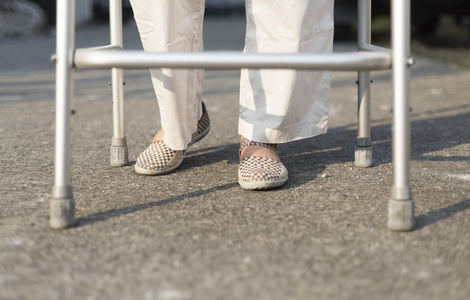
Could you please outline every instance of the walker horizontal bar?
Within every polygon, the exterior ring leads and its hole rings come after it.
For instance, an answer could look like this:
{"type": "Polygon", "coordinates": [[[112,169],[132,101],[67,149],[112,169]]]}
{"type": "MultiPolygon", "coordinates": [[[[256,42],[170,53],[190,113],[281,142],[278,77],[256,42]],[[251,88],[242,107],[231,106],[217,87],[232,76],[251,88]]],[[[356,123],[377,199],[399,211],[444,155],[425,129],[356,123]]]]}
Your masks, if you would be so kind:
{"type": "MultiPolygon", "coordinates": [[[[122,47],[119,45],[105,45],[103,46],[93,47],[87,48],[83,48],[83,50],[90,51],[97,51],[112,50],[116,51],[117,50],[122,50],[122,47]]],[[[56,62],[57,59],[56,54],[52,54],[51,56],[51,60],[52,62],[56,62]]]]}
{"type": "Polygon", "coordinates": [[[363,44],[359,46],[359,50],[362,51],[379,52],[391,52],[391,50],[390,49],[375,45],[369,44],[363,44]]]}
{"type": "Polygon", "coordinates": [[[146,52],[133,50],[117,51],[103,50],[77,49],[74,58],[74,64],[76,68],[95,69],[120,68],[142,69],[155,68],[183,68],[238,69],[243,68],[260,69],[265,68],[278,69],[320,70],[343,71],[374,70],[391,69],[391,53],[379,52],[352,52],[330,53],[298,53],[292,54],[262,53],[222,52],[146,52]]]}

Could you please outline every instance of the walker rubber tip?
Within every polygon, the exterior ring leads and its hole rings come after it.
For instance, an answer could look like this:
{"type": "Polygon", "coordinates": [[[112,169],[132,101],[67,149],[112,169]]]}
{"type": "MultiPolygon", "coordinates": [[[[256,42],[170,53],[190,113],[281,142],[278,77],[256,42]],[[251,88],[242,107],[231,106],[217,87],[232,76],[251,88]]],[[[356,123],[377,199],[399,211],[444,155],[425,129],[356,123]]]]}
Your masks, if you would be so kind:
{"type": "Polygon", "coordinates": [[[414,200],[396,200],[390,199],[388,206],[388,221],[387,225],[390,230],[397,231],[408,231],[412,230],[415,224],[414,213],[414,200]]]}
{"type": "Polygon", "coordinates": [[[128,154],[128,147],[126,146],[111,146],[110,151],[110,165],[114,167],[118,167],[127,166],[129,165],[128,154]]]}
{"type": "Polygon", "coordinates": [[[356,147],[355,152],[355,158],[354,165],[357,167],[363,168],[367,168],[372,166],[372,147],[356,147]]]}
{"type": "Polygon", "coordinates": [[[53,198],[50,202],[50,227],[54,229],[63,229],[74,226],[77,221],[74,216],[75,212],[75,203],[73,198],[57,199],[53,198]]]}

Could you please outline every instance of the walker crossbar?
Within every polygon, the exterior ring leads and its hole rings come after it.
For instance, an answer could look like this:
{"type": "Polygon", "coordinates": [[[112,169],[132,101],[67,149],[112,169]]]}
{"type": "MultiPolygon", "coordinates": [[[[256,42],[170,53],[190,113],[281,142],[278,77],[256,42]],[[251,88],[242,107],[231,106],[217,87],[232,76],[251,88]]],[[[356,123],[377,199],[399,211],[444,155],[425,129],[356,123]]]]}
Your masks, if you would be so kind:
{"type": "Polygon", "coordinates": [[[108,69],[113,67],[146,69],[151,68],[199,68],[222,69],[234,69],[247,68],[258,69],[262,68],[271,69],[325,70],[338,71],[381,70],[390,69],[392,64],[390,51],[384,52],[315,53],[280,54],[276,53],[266,54],[252,54],[236,52],[170,52],[163,53],[135,51],[120,51],[89,49],[77,49],[74,58],[74,64],[76,68],[100,69],[108,69]]]}
{"type": "Polygon", "coordinates": [[[122,0],[110,0],[110,46],[81,49],[75,49],[75,0],[57,0],[57,36],[55,62],[56,60],[56,108],[55,179],[50,206],[50,227],[55,228],[65,228],[73,225],[76,220],[74,214],[75,203],[73,198],[71,180],[70,114],[73,91],[73,68],[112,69],[113,119],[113,134],[111,148],[111,166],[121,166],[129,164],[126,138],[124,132],[123,85],[123,68],[199,68],[226,69],[255,68],[346,71],[358,71],[358,131],[354,164],[358,167],[370,167],[372,163],[372,142],[370,134],[370,71],[392,69],[394,114],[393,125],[393,183],[388,212],[388,227],[392,230],[411,230],[414,225],[414,202],[411,195],[409,164],[410,156],[409,84],[409,67],[413,61],[409,58],[410,46],[410,0],[391,0],[392,8],[392,48],[388,49],[371,44],[371,0],[358,0],[358,52],[325,54],[311,53],[281,54],[276,53],[264,54],[225,52],[157,53],[123,50],[122,29],[122,0]]]}

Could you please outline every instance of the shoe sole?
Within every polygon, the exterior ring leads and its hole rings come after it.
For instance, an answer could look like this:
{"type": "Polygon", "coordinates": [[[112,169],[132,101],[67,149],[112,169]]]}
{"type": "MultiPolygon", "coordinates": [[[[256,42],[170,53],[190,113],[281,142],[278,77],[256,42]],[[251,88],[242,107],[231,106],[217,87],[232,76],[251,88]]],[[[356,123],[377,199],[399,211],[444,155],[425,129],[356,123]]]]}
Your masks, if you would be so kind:
{"type": "Polygon", "coordinates": [[[247,182],[239,181],[240,186],[244,189],[251,190],[260,190],[273,189],[277,187],[279,187],[285,184],[288,178],[283,179],[271,181],[263,181],[247,182]]]}
{"type": "MultiPolygon", "coordinates": [[[[173,171],[180,166],[182,161],[179,164],[171,168],[159,171],[154,171],[142,168],[136,165],[135,168],[135,172],[141,175],[147,175],[151,176],[154,175],[161,175],[169,173],[173,171]]],[[[184,154],[183,157],[184,159],[184,154]]]]}
{"type": "Polygon", "coordinates": [[[188,148],[184,151],[183,156],[180,162],[175,166],[171,168],[163,170],[157,171],[150,170],[142,168],[136,165],[134,166],[135,168],[136,173],[143,175],[148,175],[152,176],[157,175],[162,175],[167,174],[177,169],[181,164],[190,146],[197,142],[201,140],[209,133],[211,125],[209,124],[208,128],[203,132],[201,134],[197,136],[188,144],[188,148]]]}

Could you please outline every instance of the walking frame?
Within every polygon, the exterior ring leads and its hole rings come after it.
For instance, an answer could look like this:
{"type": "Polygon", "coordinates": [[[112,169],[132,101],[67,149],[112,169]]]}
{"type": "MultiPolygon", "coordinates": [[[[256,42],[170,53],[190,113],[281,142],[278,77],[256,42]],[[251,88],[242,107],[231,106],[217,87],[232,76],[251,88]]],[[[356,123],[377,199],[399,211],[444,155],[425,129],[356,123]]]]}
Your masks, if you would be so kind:
{"type": "Polygon", "coordinates": [[[71,104],[73,92],[73,68],[112,69],[113,125],[113,132],[111,148],[111,166],[128,166],[128,152],[124,129],[123,68],[201,68],[224,69],[259,68],[346,71],[358,71],[358,133],[356,144],[354,164],[358,167],[370,167],[372,163],[372,146],[370,134],[370,74],[372,70],[392,69],[393,99],[393,184],[388,206],[388,229],[402,231],[412,230],[414,223],[414,201],[411,194],[409,165],[410,157],[409,85],[409,68],[414,61],[409,57],[410,37],[410,0],[391,0],[392,8],[392,49],[383,48],[371,44],[371,0],[358,0],[358,51],[341,53],[253,54],[233,52],[157,53],[123,50],[122,27],[122,0],[110,0],[110,45],[94,48],[74,49],[75,29],[75,0],[58,0],[57,9],[57,41],[55,58],[56,64],[56,120],[55,161],[55,182],[50,203],[50,227],[59,229],[73,226],[76,222],[74,214],[75,204],[72,192],[71,175],[71,157],[70,126],[71,104]]]}

